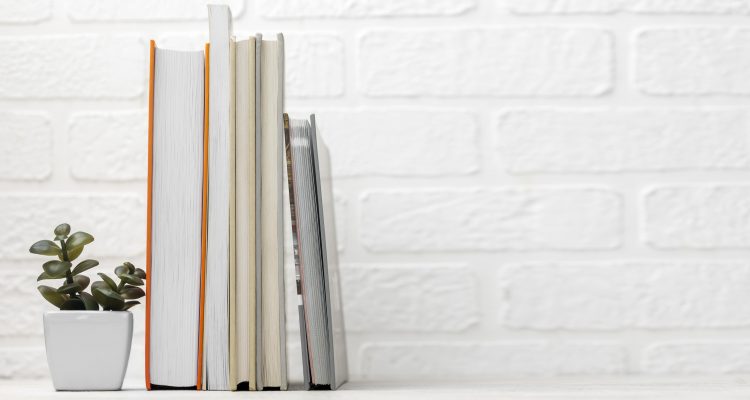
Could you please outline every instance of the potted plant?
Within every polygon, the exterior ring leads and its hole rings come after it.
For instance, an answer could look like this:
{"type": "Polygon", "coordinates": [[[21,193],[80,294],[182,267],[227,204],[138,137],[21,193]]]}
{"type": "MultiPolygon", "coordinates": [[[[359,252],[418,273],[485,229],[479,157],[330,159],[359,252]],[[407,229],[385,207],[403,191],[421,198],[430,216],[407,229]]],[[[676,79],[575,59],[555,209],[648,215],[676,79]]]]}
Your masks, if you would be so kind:
{"type": "Polygon", "coordinates": [[[140,287],[146,278],[145,272],[127,261],[114,269],[114,273],[120,279],[119,284],[103,272],[98,274],[102,280],[90,284],[91,293],[86,292],[91,278],[81,274],[100,264],[91,258],[80,261],[73,268],[73,262],[82,254],[84,247],[94,241],[94,237],[86,232],[77,232],[70,234],[70,225],[62,224],[54,229],[54,240],[40,240],[32,245],[29,250],[33,254],[55,257],[42,265],[43,271],[36,280],[63,280],[56,288],[45,285],[37,286],[41,296],[60,310],[46,312],[43,319],[47,359],[55,390],[120,390],[128,364],[134,319],[128,309],[140,303],[135,300],[146,295],[140,287]]]}

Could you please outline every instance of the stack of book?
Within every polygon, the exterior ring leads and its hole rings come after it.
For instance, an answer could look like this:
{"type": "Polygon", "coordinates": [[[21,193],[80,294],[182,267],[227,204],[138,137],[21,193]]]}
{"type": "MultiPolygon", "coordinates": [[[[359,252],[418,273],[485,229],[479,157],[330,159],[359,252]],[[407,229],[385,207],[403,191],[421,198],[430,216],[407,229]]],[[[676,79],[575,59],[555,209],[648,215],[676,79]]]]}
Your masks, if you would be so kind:
{"type": "Polygon", "coordinates": [[[328,151],[317,132],[314,116],[296,121],[284,114],[284,42],[281,33],[269,40],[259,34],[239,39],[232,35],[231,12],[226,5],[209,5],[209,43],[201,51],[177,51],[158,48],[152,40],[150,64],[147,255],[148,281],[146,307],[146,386],[151,389],[245,390],[287,390],[284,275],[294,275],[299,303],[300,334],[305,387],[312,389],[335,389],[347,379],[346,355],[338,276],[328,151]]]}

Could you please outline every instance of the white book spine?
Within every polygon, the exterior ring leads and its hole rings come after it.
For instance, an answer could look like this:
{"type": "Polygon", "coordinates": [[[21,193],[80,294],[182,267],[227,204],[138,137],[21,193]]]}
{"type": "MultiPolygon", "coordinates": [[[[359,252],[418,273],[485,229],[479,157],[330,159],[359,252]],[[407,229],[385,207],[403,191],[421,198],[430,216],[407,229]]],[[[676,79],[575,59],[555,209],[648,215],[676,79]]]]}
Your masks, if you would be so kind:
{"type": "Polygon", "coordinates": [[[230,192],[231,162],[230,149],[232,141],[230,123],[230,86],[231,82],[230,61],[231,14],[228,7],[223,5],[209,5],[210,64],[209,69],[209,158],[208,229],[204,333],[204,354],[205,388],[209,390],[228,390],[229,368],[228,345],[228,302],[230,235],[230,192]]]}

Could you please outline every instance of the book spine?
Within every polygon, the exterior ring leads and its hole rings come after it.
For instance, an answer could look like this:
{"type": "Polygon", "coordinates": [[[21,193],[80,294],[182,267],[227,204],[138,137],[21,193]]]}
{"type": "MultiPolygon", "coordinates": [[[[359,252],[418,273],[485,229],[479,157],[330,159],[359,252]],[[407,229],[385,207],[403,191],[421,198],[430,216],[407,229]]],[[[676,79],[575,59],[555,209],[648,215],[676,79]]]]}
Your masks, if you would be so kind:
{"type": "Polygon", "coordinates": [[[145,332],[145,382],[147,390],[151,390],[150,375],[150,329],[151,269],[152,208],[153,159],[153,129],[154,107],[155,56],[155,41],[151,39],[150,44],[149,97],[148,122],[148,155],[147,188],[147,213],[146,246],[146,269],[147,273],[146,288],[145,332]]]}
{"type": "Polygon", "coordinates": [[[203,364],[204,319],[205,315],[204,309],[205,301],[206,277],[207,226],[208,190],[208,163],[209,145],[208,134],[209,120],[208,116],[209,110],[209,86],[210,44],[206,43],[205,46],[204,111],[204,123],[203,186],[202,213],[201,252],[201,277],[200,290],[199,313],[198,354],[196,384],[197,390],[202,390],[203,364]]]}

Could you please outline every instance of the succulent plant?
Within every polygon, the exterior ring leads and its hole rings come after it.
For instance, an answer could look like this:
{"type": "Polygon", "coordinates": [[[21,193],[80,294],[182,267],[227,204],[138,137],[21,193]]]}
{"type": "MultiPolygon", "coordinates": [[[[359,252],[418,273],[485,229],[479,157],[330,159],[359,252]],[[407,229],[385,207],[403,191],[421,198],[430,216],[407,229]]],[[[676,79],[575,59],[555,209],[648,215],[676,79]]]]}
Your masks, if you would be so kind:
{"type": "Polygon", "coordinates": [[[135,300],[145,296],[145,292],[139,286],[143,285],[146,278],[146,274],[144,270],[137,268],[130,262],[124,262],[123,264],[115,268],[114,273],[121,281],[117,283],[105,273],[97,273],[103,280],[92,283],[91,289],[94,297],[104,310],[121,311],[125,311],[136,305],[141,303],[135,300]]]}
{"type": "Polygon", "coordinates": [[[36,281],[59,279],[64,279],[63,283],[56,289],[50,286],[40,285],[37,289],[46,300],[61,310],[99,310],[100,304],[103,310],[124,311],[141,303],[135,300],[145,296],[145,292],[139,286],[143,285],[146,278],[146,272],[127,261],[115,268],[114,273],[121,281],[117,283],[105,273],[97,273],[102,279],[91,284],[91,294],[85,291],[90,282],[90,277],[80,274],[100,264],[97,260],[89,259],[84,260],[71,269],[73,261],[80,256],[85,246],[93,242],[95,237],[85,232],[76,232],[69,236],[70,227],[66,222],[57,226],[54,231],[55,236],[54,240],[41,240],[33,244],[28,251],[34,254],[57,257],[44,263],[43,270],[36,281]]]}
{"type": "Polygon", "coordinates": [[[54,240],[41,240],[33,244],[28,251],[34,254],[57,257],[44,263],[42,267],[44,271],[38,276],[37,281],[59,279],[64,279],[64,283],[56,289],[45,285],[38,286],[38,290],[46,300],[62,310],[98,310],[98,304],[92,295],[83,291],[89,286],[90,278],[80,274],[98,265],[99,261],[88,259],[80,262],[71,270],[72,262],[80,256],[85,246],[94,241],[94,237],[86,232],[76,232],[68,236],[70,232],[70,225],[64,223],[57,226],[54,231],[55,236],[54,240]]]}

